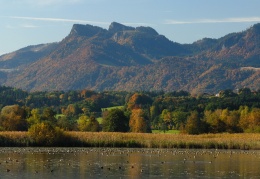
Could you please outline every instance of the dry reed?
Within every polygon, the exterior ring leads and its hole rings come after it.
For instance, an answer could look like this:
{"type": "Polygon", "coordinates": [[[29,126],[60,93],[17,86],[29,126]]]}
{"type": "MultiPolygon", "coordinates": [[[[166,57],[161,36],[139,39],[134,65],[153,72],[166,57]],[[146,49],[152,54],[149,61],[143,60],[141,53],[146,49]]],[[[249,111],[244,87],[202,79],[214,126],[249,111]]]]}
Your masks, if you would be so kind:
{"type": "MultiPolygon", "coordinates": [[[[158,134],[136,133],[124,133],[102,132],[65,132],[64,139],[54,146],[87,147],[131,147],[154,148],[196,148],[213,149],[211,148],[220,149],[240,149],[244,150],[251,149],[260,150],[260,134],[252,133],[230,134],[204,134],[198,135],[176,134],[158,134]]],[[[34,142],[30,139],[26,132],[0,132],[0,146],[35,146],[34,142]]]]}
{"type": "Polygon", "coordinates": [[[232,149],[260,149],[260,134],[245,133],[241,134],[207,134],[197,135],[175,134],[170,135],[168,134],[158,134],[136,133],[115,133],[101,132],[97,133],[87,132],[68,132],[66,133],[74,142],[75,140],[75,145],[89,146],[92,147],[132,147],[155,148],[201,148],[232,149]]]}

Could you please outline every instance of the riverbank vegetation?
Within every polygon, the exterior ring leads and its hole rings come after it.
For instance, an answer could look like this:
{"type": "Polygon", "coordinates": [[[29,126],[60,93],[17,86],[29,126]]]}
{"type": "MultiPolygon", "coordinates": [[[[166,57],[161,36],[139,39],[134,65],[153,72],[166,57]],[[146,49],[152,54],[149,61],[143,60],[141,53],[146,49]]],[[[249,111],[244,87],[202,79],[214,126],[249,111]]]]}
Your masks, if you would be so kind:
{"type": "Polygon", "coordinates": [[[198,135],[178,134],[167,134],[135,133],[104,132],[79,132],[72,131],[68,132],[64,132],[62,135],[58,135],[58,140],[52,140],[51,144],[49,138],[45,136],[45,141],[41,137],[41,141],[33,139],[29,132],[0,132],[0,146],[3,147],[25,147],[38,146],[81,147],[118,147],[141,148],[184,148],[188,149],[192,148],[205,149],[229,149],[252,150],[260,150],[260,134],[247,133],[239,134],[229,134],[225,133],[219,134],[202,134],[198,135]]]}

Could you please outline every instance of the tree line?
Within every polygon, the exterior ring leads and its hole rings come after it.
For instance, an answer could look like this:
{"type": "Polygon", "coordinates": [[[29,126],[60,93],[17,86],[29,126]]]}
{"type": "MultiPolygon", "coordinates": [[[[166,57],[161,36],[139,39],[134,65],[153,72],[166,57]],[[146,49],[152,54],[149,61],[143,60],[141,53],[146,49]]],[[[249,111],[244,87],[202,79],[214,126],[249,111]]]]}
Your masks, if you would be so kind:
{"type": "Polygon", "coordinates": [[[256,91],[252,91],[248,88],[239,89],[235,92],[229,89],[220,91],[217,95],[207,94],[203,94],[196,96],[191,96],[187,91],[176,91],[166,93],[162,91],[156,92],[140,92],[108,91],[98,92],[89,90],[69,91],[35,92],[27,92],[20,89],[2,86],[0,88],[0,131],[31,131],[31,133],[43,129],[41,128],[69,131],[90,131],[95,132],[99,131],[114,132],[136,132],[149,133],[155,129],[164,131],[173,129],[178,130],[184,133],[194,134],[207,133],[219,133],[226,132],[230,133],[253,132],[260,132],[260,90],[256,91]],[[101,110],[112,106],[122,106],[119,108],[101,110]]]}

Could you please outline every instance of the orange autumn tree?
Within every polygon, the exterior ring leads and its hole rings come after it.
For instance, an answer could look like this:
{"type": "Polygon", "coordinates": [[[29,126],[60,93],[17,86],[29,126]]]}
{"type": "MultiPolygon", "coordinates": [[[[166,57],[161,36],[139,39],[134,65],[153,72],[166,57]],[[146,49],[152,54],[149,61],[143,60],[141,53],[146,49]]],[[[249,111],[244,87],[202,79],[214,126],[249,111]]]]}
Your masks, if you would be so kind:
{"type": "Polygon", "coordinates": [[[260,132],[260,109],[258,108],[254,108],[250,111],[245,111],[248,109],[246,108],[243,110],[242,110],[240,118],[240,125],[242,128],[244,132],[260,132]]]}
{"type": "Polygon", "coordinates": [[[151,98],[148,96],[144,94],[136,93],[134,93],[129,99],[127,103],[127,110],[131,110],[135,108],[142,108],[146,107],[151,106],[152,102],[153,102],[151,98]]]}
{"type": "Polygon", "coordinates": [[[134,108],[136,109],[132,109],[132,112],[130,118],[129,124],[130,130],[131,132],[142,133],[150,133],[151,131],[149,120],[149,119],[145,113],[143,109],[139,108],[134,108]]]}

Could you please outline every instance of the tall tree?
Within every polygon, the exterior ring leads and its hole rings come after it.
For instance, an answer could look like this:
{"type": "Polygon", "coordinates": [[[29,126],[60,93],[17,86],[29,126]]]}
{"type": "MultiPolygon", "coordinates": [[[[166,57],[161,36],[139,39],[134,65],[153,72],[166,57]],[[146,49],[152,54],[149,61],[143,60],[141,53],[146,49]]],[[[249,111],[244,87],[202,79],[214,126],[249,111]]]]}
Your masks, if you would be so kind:
{"type": "Polygon", "coordinates": [[[230,133],[239,132],[241,132],[241,130],[238,125],[239,123],[240,116],[238,111],[235,110],[231,111],[227,110],[229,109],[224,109],[223,111],[222,109],[221,120],[225,123],[226,129],[226,131],[230,133]]]}
{"type": "Polygon", "coordinates": [[[83,112],[79,107],[77,104],[69,104],[67,107],[67,108],[64,112],[65,115],[70,117],[78,115],[83,112]]]}
{"type": "Polygon", "coordinates": [[[29,118],[27,120],[29,127],[35,124],[40,123],[41,119],[40,112],[39,114],[39,109],[35,108],[37,109],[32,109],[31,114],[29,118]]]}
{"type": "Polygon", "coordinates": [[[13,105],[9,106],[5,106],[4,108],[2,108],[0,116],[0,124],[4,130],[13,131],[22,131],[27,130],[27,122],[25,118],[26,118],[26,111],[22,108],[17,105],[13,105]]]}
{"type": "Polygon", "coordinates": [[[57,122],[57,126],[62,129],[66,131],[68,131],[73,130],[75,125],[75,121],[68,117],[64,115],[65,116],[62,116],[58,117],[57,122]]]}
{"type": "Polygon", "coordinates": [[[240,116],[239,125],[243,130],[244,132],[249,126],[248,118],[250,113],[250,110],[248,106],[242,106],[239,108],[240,116]]]}
{"type": "Polygon", "coordinates": [[[253,108],[251,112],[250,113],[248,120],[249,123],[248,130],[249,128],[248,132],[260,132],[260,109],[258,108],[253,108]]]}
{"type": "Polygon", "coordinates": [[[222,110],[220,109],[214,111],[213,112],[211,111],[205,111],[204,116],[204,120],[208,123],[210,127],[209,132],[215,133],[224,132],[225,132],[226,128],[226,125],[225,124],[221,119],[222,110]]]}
{"type": "Polygon", "coordinates": [[[134,93],[129,99],[129,101],[127,103],[127,109],[130,110],[134,109],[135,108],[143,108],[151,105],[152,103],[152,99],[148,96],[144,94],[134,93]]]}
{"type": "Polygon", "coordinates": [[[82,115],[84,116],[80,116],[77,122],[78,123],[78,127],[80,131],[85,131],[98,132],[99,130],[99,124],[95,117],[93,116],[92,116],[89,118],[88,116],[82,115]]]}
{"type": "Polygon", "coordinates": [[[129,124],[130,130],[131,132],[144,133],[149,133],[151,132],[151,128],[148,116],[145,113],[143,109],[139,108],[135,109],[133,109],[131,114],[129,124]]]}
{"type": "Polygon", "coordinates": [[[186,122],[188,114],[187,112],[182,112],[184,111],[175,110],[177,111],[173,111],[172,114],[172,118],[175,128],[175,129],[179,129],[181,125],[182,125],[186,122]]]}
{"type": "Polygon", "coordinates": [[[43,111],[42,118],[43,120],[51,122],[52,124],[56,124],[57,121],[55,117],[56,113],[51,109],[53,108],[48,107],[46,109],[45,107],[43,111]]]}
{"type": "Polygon", "coordinates": [[[87,131],[96,132],[100,131],[99,130],[99,124],[95,117],[93,116],[91,116],[89,120],[88,120],[86,125],[87,131]]]}
{"type": "Polygon", "coordinates": [[[190,115],[191,116],[188,116],[186,125],[185,126],[185,131],[189,134],[198,134],[202,133],[201,129],[202,125],[201,127],[201,122],[200,120],[197,112],[193,111],[190,115]]]}
{"type": "Polygon", "coordinates": [[[172,111],[171,113],[168,109],[164,109],[162,112],[161,117],[162,118],[164,122],[167,127],[167,129],[172,129],[173,125],[172,115],[172,111]]]}
{"type": "Polygon", "coordinates": [[[83,115],[82,116],[81,115],[77,121],[78,127],[78,129],[81,131],[87,131],[87,123],[89,118],[87,117],[89,116],[83,115]]]}
{"type": "Polygon", "coordinates": [[[108,110],[106,115],[103,119],[103,131],[108,132],[127,132],[129,129],[129,120],[121,109],[113,109],[109,111],[108,110]]]}

